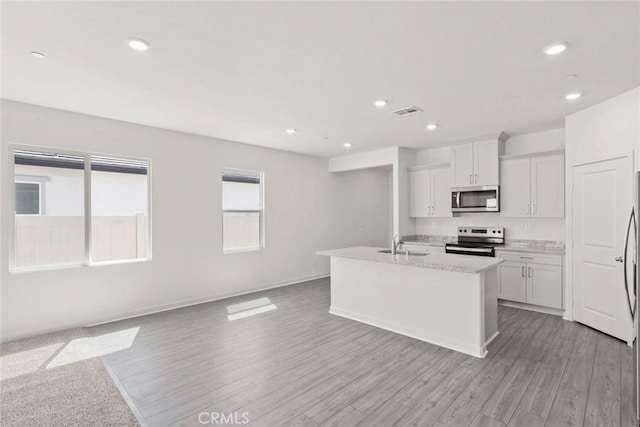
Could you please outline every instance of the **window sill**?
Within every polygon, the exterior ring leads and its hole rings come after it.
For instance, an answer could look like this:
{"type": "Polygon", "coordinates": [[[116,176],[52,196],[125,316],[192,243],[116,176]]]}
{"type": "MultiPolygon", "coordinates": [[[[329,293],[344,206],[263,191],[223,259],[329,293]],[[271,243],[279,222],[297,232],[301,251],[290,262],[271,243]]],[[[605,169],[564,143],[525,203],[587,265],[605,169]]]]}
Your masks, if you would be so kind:
{"type": "Polygon", "coordinates": [[[151,258],[139,258],[141,259],[136,259],[113,261],[98,262],[89,264],[81,263],[39,267],[19,268],[8,269],[10,274],[18,274],[49,271],[64,270],[104,266],[126,264],[141,263],[151,261],[151,258]]]}
{"type": "Polygon", "coordinates": [[[259,246],[257,247],[236,248],[232,249],[223,249],[223,254],[232,254],[250,252],[255,252],[260,251],[265,248],[259,246]]]}

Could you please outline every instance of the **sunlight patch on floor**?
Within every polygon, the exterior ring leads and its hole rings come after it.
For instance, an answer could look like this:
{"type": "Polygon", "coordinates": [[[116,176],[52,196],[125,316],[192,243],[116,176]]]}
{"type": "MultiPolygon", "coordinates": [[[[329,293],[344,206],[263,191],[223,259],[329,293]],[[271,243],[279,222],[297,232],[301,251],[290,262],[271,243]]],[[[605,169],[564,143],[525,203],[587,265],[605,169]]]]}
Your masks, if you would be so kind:
{"type": "Polygon", "coordinates": [[[137,335],[140,328],[137,327],[98,336],[75,339],[69,342],[65,348],[47,365],[47,369],[55,368],[77,362],[127,349],[131,347],[137,335]]]}

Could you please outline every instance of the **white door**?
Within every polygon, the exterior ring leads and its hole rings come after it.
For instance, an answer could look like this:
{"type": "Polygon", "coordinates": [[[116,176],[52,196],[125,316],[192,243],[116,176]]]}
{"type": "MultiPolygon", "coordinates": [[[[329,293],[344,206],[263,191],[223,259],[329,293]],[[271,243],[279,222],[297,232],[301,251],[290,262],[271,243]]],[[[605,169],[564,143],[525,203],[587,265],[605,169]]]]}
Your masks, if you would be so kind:
{"type": "Polygon", "coordinates": [[[427,217],[430,213],[431,186],[430,182],[431,170],[420,170],[410,172],[410,217],[427,217]]]}
{"type": "Polygon", "coordinates": [[[632,322],[627,305],[626,293],[624,287],[623,264],[615,260],[623,255],[627,216],[633,204],[632,187],[633,171],[631,157],[621,157],[574,167],[572,172],[573,180],[573,202],[572,225],[574,243],[573,256],[573,274],[574,312],[575,320],[630,343],[633,338],[632,322]]]}
{"type": "Polygon", "coordinates": [[[476,185],[472,182],[474,181],[473,170],[473,144],[471,143],[452,146],[451,150],[452,182],[452,187],[463,187],[476,185]]]}
{"type": "Polygon", "coordinates": [[[552,156],[535,157],[531,159],[531,214],[535,217],[564,217],[564,155],[554,155],[552,156]]]}
{"type": "Polygon", "coordinates": [[[474,151],[473,155],[474,159],[474,175],[473,179],[474,185],[480,186],[499,185],[499,153],[498,142],[494,140],[474,142],[474,151]]]}
{"type": "Polygon", "coordinates": [[[451,179],[450,168],[440,168],[438,169],[433,169],[431,176],[431,203],[432,205],[431,216],[438,217],[452,217],[451,206],[451,186],[450,188],[451,179]]]}
{"type": "Polygon", "coordinates": [[[501,187],[500,204],[501,216],[506,217],[529,217],[531,212],[530,197],[530,166],[531,162],[529,158],[521,158],[519,159],[503,160],[501,163],[501,187]]]}

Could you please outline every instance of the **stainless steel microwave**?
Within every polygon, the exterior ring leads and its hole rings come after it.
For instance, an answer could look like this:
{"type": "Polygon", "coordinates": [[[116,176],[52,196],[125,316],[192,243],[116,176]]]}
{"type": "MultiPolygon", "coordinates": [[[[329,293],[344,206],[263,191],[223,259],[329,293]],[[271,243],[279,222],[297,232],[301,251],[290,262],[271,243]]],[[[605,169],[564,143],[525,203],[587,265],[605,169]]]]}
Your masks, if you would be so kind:
{"type": "Polygon", "coordinates": [[[452,212],[500,212],[500,195],[499,186],[486,186],[470,187],[452,188],[451,203],[452,212]]]}

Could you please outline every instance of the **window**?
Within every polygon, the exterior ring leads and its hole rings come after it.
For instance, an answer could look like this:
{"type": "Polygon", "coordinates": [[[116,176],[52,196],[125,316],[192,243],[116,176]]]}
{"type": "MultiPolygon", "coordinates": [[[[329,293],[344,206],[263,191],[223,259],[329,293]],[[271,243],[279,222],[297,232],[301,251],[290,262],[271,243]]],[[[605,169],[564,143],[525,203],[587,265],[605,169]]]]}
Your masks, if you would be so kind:
{"type": "Polygon", "coordinates": [[[15,186],[15,199],[16,203],[15,210],[16,215],[41,215],[41,194],[40,183],[22,182],[16,181],[15,186]]]}
{"type": "Polygon", "coordinates": [[[222,175],[223,205],[223,253],[229,253],[259,250],[264,247],[264,240],[263,223],[264,219],[263,210],[263,173],[231,169],[224,169],[222,175]]]}
{"type": "Polygon", "coordinates": [[[99,263],[149,259],[149,161],[66,152],[55,150],[47,151],[12,148],[14,163],[14,241],[11,266],[12,270],[22,270],[75,265],[89,265],[99,263]]]}

